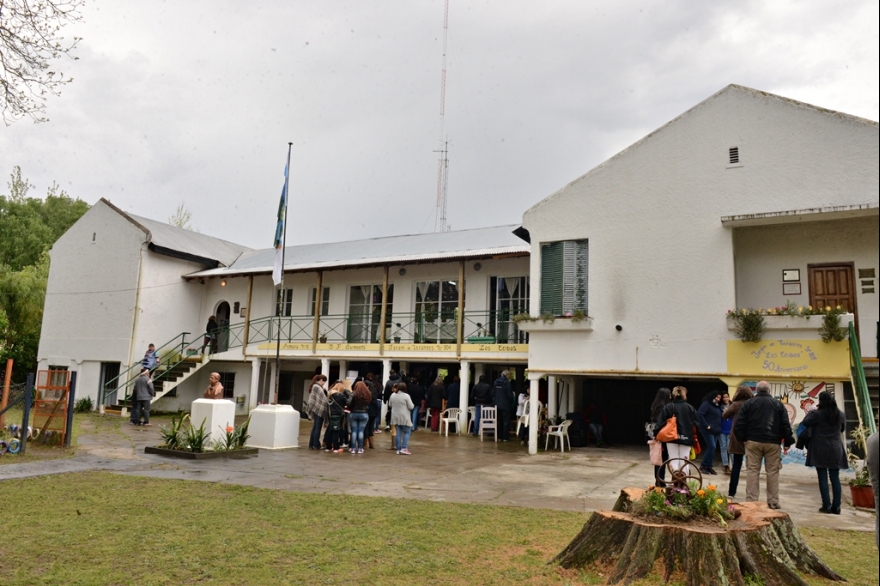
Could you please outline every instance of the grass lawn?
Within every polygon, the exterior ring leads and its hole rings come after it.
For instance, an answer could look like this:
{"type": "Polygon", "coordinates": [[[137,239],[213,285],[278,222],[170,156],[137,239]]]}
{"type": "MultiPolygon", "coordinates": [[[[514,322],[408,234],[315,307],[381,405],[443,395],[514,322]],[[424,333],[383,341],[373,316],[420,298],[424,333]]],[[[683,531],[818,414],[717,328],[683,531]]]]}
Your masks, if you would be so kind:
{"type": "MultiPolygon", "coordinates": [[[[92,413],[74,413],[71,440],[71,448],[46,445],[38,440],[28,442],[25,455],[5,455],[0,458],[0,465],[30,462],[40,460],[64,458],[74,455],[78,437],[83,431],[84,424],[90,433],[111,433],[118,432],[121,418],[107,417],[92,413]]],[[[12,439],[8,429],[9,424],[21,425],[23,418],[23,409],[18,405],[5,413],[4,429],[0,430],[0,439],[12,439]]],[[[29,423],[33,427],[33,418],[29,423]]]]}
{"type": "MultiPolygon", "coordinates": [[[[16,538],[8,540],[0,556],[0,584],[371,584],[375,585],[416,584],[598,584],[604,581],[598,574],[561,570],[545,563],[567,544],[586,520],[586,515],[543,510],[396,499],[306,494],[194,481],[167,480],[90,472],[0,482],[4,527],[16,538]]],[[[824,559],[854,585],[878,583],[878,557],[873,534],[806,529],[803,535],[824,559]]],[[[830,584],[820,578],[810,584],[830,584]]]]}

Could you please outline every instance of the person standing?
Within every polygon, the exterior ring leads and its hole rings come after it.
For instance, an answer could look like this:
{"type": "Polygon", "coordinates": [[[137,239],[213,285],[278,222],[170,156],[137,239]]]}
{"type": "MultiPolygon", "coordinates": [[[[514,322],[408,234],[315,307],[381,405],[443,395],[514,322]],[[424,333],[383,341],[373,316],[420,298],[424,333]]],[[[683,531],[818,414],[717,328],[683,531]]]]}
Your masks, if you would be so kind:
{"type": "Polygon", "coordinates": [[[439,432],[439,422],[444,400],[446,399],[446,389],[443,383],[442,377],[437,376],[433,384],[428,388],[427,395],[427,407],[431,410],[430,427],[431,431],[439,432]]]}
{"type": "Polygon", "coordinates": [[[155,395],[153,383],[150,377],[150,370],[144,367],[135,381],[134,387],[133,418],[133,425],[151,426],[150,420],[150,414],[151,400],[155,395]],[[140,421],[143,417],[143,422],[140,421]]]}
{"type": "Polygon", "coordinates": [[[309,450],[321,450],[321,441],[320,434],[325,421],[328,416],[328,401],[325,387],[327,379],[323,374],[317,374],[312,378],[309,396],[306,407],[306,411],[312,421],[313,425],[310,436],[309,445],[309,450]]]}
{"type": "Polygon", "coordinates": [[[505,369],[494,383],[493,387],[494,403],[497,409],[498,440],[506,443],[509,439],[509,434],[511,427],[512,415],[515,410],[515,398],[509,381],[510,377],[510,372],[505,369]]]}
{"type": "MultiPolygon", "coordinates": [[[[730,436],[732,429],[732,419],[726,419],[722,418],[721,423],[721,432],[719,436],[719,443],[723,468],[725,474],[730,475],[731,473],[729,458],[729,451],[730,436]]],[[[730,395],[727,393],[723,393],[720,406],[723,412],[731,403],[730,395]]]]}
{"type": "Polygon", "coordinates": [[[370,404],[372,401],[372,395],[368,387],[362,380],[355,384],[353,392],[351,396],[349,405],[350,413],[348,417],[351,432],[350,447],[351,454],[364,454],[364,434],[369,418],[368,412],[370,404]]]}
{"type": "Polygon", "coordinates": [[[407,392],[407,384],[400,382],[393,387],[393,391],[389,401],[389,409],[391,412],[391,424],[396,427],[396,439],[397,455],[412,455],[408,448],[408,443],[411,429],[413,424],[411,415],[417,408],[407,392]]]}
{"type": "Polygon", "coordinates": [[[713,465],[715,452],[721,430],[722,415],[723,410],[720,406],[722,392],[710,392],[704,399],[698,411],[700,430],[705,442],[700,470],[704,474],[716,475],[713,465]]]}
{"type": "Polygon", "coordinates": [[[663,408],[657,420],[657,434],[663,428],[670,417],[676,416],[676,430],[677,438],[666,443],[669,459],[677,459],[672,465],[673,470],[678,471],[685,467],[686,474],[688,470],[687,465],[680,460],[688,461],[691,448],[694,444],[694,437],[695,425],[698,420],[697,412],[687,401],[687,389],[682,386],[675,386],[672,391],[672,401],[663,408]]]}
{"type": "Polygon", "coordinates": [[[842,493],[839,472],[848,468],[846,453],[841,436],[845,429],[845,415],[838,408],[832,393],[823,390],[818,397],[818,407],[806,415],[802,423],[810,433],[805,465],[816,468],[822,505],[819,509],[820,513],[839,515],[841,511],[842,493]],[[831,496],[828,489],[829,478],[831,485],[831,496]]]}
{"type": "MultiPolygon", "coordinates": [[[[660,388],[657,392],[651,406],[649,422],[645,426],[649,441],[656,441],[656,433],[659,429],[656,423],[663,409],[671,400],[671,390],[667,388],[660,388]]],[[[662,465],[654,465],[654,477],[657,487],[666,487],[665,478],[666,466],[662,465]]],[[[665,444],[660,441],[662,461],[665,462],[670,458],[665,444]]]]}
{"type": "Polygon", "coordinates": [[[880,437],[876,431],[866,441],[866,463],[868,467],[874,494],[875,506],[875,544],[880,550],[880,437]]]}
{"type": "Polygon", "coordinates": [[[216,319],[216,316],[213,315],[209,317],[207,324],[202,348],[200,353],[204,353],[206,347],[209,347],[209,353],[211,354],[215,353],[217,349],[218,331],[220,327],[216,319]]]}
{"type": "Polygon", "coordinates": [[[369,438],[374,434],[378,434],[382,432],[380,426],[379,416],[373,415],[378,411],[381,415],[381,409],[383,398],[383,385],[373,373],[369,372],[365,377],[365,381],[368,386],[371,393],[373,404],[369,410],[371,419],[368,423],[369,438]]]}
{"type": "Polygon", "coordinates": [[[477,384],[473,388],[473,400],[475,407],[475,415],[473,436],[476,437],[479,435],[481,412],[483,406],[491,406],[493,403],[492,389],[488,382],[485,375],[481,375],[477,384]]]}
{"type": "Polygon", "coordinates": [[[386,406],[385,427],[385,431],[390,431],[390,424],[391,412],[389,402],[394,391],[393,387],[399,382],[401,382],[401,378],[395,370],[391,369],[389,372],[389,380],[385,382],[382,398],[386,406]]]}
{"type": "MultiPolygon", "coordinates": [[[[741,441],[736,438],[735,434],[731,434],[728,449],[730,456],[732,456],[730,481],[728,491],[728,498],[731,499],[736,497],[740,475],[745,454],[745,446],[741,441]]],[[[752,398],[753,394],[751,388],[747,385],[740,385],[734,394],[733,401],[725,410],[722,415],[723,421],[730,421],[732,427],[735,426],[737,416],[744,403],[752,398]]]]}
{"type": "Polygon", "coordinates": [[[765,380],[757,383],[755,396],[741,407],[734,428],[734,435],[745,444],[747,475],[747,501],[757,501],[760,493],[759,481],[762,459],[766,473],[767,502],[770,509],[779,509],[779,473],[782,465],[780,450],[780,443],[784,443],[786,455],[794,441],[788,413],[780,401],[770,395],[770,385],[765,380]]]}
{"type": "Polygon", "coordinates": [[[410,377],[408,385],[409,390],[408,395],[414,405],[411,412],[412,433],[418,431],[418,423],[422,405],[425,400],[425,393],[424,389],[419,383],[417,377],[410,377]]]}
{"type": "Polygon", "coordinates": [[[453,377],[453,382],[449,384],[446,390],[447,399],[446,408],[460,408],[460,377],[457,375],[453,377]]]}
{"type": "Polygon", "coordinates": [[[212,372],[209,377],[209,384],[203,394],[203,398],[216,400],[223,399],[224,389],[223,385],[220,382],[220,374],[216,372],[212,372]]]}

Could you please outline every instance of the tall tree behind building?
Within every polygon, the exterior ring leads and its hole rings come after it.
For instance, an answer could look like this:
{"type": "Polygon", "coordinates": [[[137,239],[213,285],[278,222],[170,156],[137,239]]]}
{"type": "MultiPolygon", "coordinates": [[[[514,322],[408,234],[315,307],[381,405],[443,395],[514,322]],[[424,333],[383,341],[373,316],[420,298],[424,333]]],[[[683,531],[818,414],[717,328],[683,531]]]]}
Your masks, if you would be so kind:
{"type": "Polygon", "coordinates": [[[58,238],[89,209],[88,204],[80,199],[74,199],[54,184],[49,188],[45,199],[27,196],[33,186],[22,176],[21,169],[16,165],[11,175],[8,195],[0,195],[0,361],[4,362],[8,358],[15,358],[14,379],[19,382],[35,369],[49,266],[48,251],[58,238]]]}

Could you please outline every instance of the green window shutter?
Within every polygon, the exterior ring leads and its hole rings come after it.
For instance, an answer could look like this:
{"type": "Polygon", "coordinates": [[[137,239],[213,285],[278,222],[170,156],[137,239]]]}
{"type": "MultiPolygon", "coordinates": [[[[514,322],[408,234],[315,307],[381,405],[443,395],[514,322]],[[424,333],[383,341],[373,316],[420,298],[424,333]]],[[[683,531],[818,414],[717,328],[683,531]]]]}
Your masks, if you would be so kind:
{"type": "Polygon", "coordinates": [[[542,245],[541,250],[541,292],[540,305],[542,314],[549,313],[555,316],[562,315],[563,303],[563,254],[564,242],[556,242],[542,245]]]}

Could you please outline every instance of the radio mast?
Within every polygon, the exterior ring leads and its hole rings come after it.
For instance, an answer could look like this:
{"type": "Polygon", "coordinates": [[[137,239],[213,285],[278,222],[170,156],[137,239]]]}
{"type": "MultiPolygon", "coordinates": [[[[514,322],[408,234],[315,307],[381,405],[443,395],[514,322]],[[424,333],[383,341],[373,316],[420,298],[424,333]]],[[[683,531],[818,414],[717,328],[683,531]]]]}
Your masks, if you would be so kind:
{"type": "Polygon", "coordinates": [[[444,232],[448,230],[447,221],[447,189],[448,167],[448,141],[444,135],[445,129],[445,101],[446,69],[448,26],[448,14],[449,0],[444,0],[443,48],[440,93],[440,151],[440,157],[438,161],[438,175],[435,228],[435,232],[444,232]]]}

